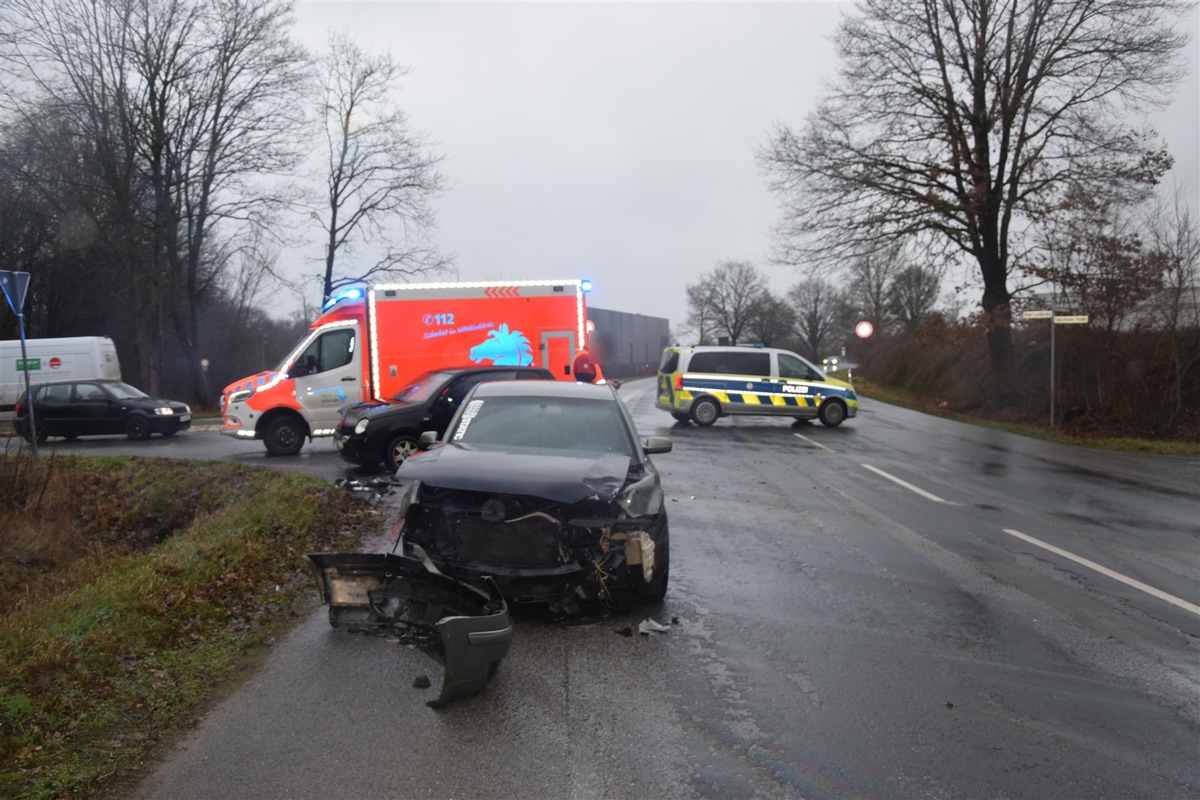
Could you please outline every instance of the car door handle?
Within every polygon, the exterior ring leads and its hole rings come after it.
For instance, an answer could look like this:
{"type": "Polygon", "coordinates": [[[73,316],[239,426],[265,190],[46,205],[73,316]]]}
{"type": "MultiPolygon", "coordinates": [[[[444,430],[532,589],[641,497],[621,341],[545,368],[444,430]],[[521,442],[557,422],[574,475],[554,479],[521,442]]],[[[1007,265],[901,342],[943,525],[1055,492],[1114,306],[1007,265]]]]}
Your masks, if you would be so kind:
{"type": "Polygon", "coordinates": [[[354,382],[358,380],[357,377],[343,377],[341,380],[344,382],[354,382]]]}

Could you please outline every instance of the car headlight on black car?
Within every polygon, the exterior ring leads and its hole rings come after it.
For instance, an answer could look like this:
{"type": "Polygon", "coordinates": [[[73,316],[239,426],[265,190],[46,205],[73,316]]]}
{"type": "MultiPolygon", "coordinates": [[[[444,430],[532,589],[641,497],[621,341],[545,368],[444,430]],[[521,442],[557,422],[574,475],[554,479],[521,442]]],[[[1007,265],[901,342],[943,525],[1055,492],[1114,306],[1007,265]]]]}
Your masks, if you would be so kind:
{"type": "Polygon", "coordinates": [[[353,430],[356,435],[361,435],[365,433],[369,424],[369,418],[364,417],[356,423],[353,430]]]}
{"type": "Polygon", "coordinates": [[[661,511],[663,504],[663,491],[651,475],[627,486],[614,498],[614,502],[623,509],[630,517],[648,517],[657,515],[661,511]]]}
{"type": "Polygon", "coordinates": [[[157,407],[153,410],[155,414],[161,416],[173,416],[176,412],[170,407],[157,407]]]}

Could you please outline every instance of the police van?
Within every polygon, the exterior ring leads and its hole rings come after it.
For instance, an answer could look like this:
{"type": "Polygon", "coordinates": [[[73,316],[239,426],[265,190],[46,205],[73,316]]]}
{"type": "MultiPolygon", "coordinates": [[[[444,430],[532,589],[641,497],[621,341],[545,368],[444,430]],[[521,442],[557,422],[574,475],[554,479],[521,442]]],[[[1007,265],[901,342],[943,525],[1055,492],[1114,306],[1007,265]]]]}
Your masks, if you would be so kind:
{"type": "Polygon", "coordinates": [[[818,419],[827,426],[833,427],[858,414],[858,399],[852,384],[825,375],[821,370],[796,353],[780,349],[755,346],[675,346],[664,349],[659,367],[656,406],[669,412],[679,421],[691,420],[701,426],[712,425],[719,417],[731,415],[789,416],[801,420],[818,419]]]}

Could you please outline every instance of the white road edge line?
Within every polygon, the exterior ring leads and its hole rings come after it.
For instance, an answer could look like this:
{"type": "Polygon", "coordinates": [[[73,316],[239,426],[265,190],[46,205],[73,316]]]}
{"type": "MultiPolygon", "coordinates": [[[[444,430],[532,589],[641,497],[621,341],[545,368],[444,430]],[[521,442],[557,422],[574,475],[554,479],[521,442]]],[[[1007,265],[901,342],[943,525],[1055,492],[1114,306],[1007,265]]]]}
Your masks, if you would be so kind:
{"type": "Polygon", "coordinates": [[[937,496],[911,484],[882,470],[867,464],[862,464],[863,467],[925,498],[938,503],[946,503],[947,501],[937,496]]]}
{"type": "Polygon", "coordinates": [[[829,452],[835,452],[821,444],[799,433],[796,433],[793,435],[816,447],[829,452]]]}
{"type": "Polygon", "coordinates": [[[1017,538],[1073,561],[1120,582],[1198,615],[1200,615],[1200,607],[1185,600],[1152,587],[1114,571],[1101,565],[1025,534],[1012,529],[1004,528],[1004,532],[1017,538]]]}

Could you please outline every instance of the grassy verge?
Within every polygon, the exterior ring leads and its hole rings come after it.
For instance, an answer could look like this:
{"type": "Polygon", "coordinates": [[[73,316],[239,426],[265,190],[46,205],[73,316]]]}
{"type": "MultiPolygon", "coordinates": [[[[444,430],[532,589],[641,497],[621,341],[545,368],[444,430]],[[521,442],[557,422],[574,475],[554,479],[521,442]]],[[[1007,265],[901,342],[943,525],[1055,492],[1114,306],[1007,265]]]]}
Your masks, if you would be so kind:
{"type": "Polygon", "coordinates": [[[1050,428],[1048,424],[1043,425],[994,419],[981,415],[960,413],[950,410],[936,399],[856,378],[854,382],[856,390],[861,396],[948,418],[1054,442],[1095,447],[1124,452],[1140,452],[1173,455],[1200,455],[1200,442],[1137,439],[1124,437],[1107,437],[1090,434],[1082,434],[1059,428],[1050,428]]]}
{"type": "Polygon", "coordinates": [[[379,516],[370,507],[321,480],[295,474],[223,464],[128,458],[32,458],[10,448],[0,459],[0,663],[0,797],[42,798],[97,796],[131,778],[157,746],[191,724],[205,704],[295,617],[294,608],[316,596],[303,556],[312,551],[347,549],[365,534],[378,530],[379,516]]]}

